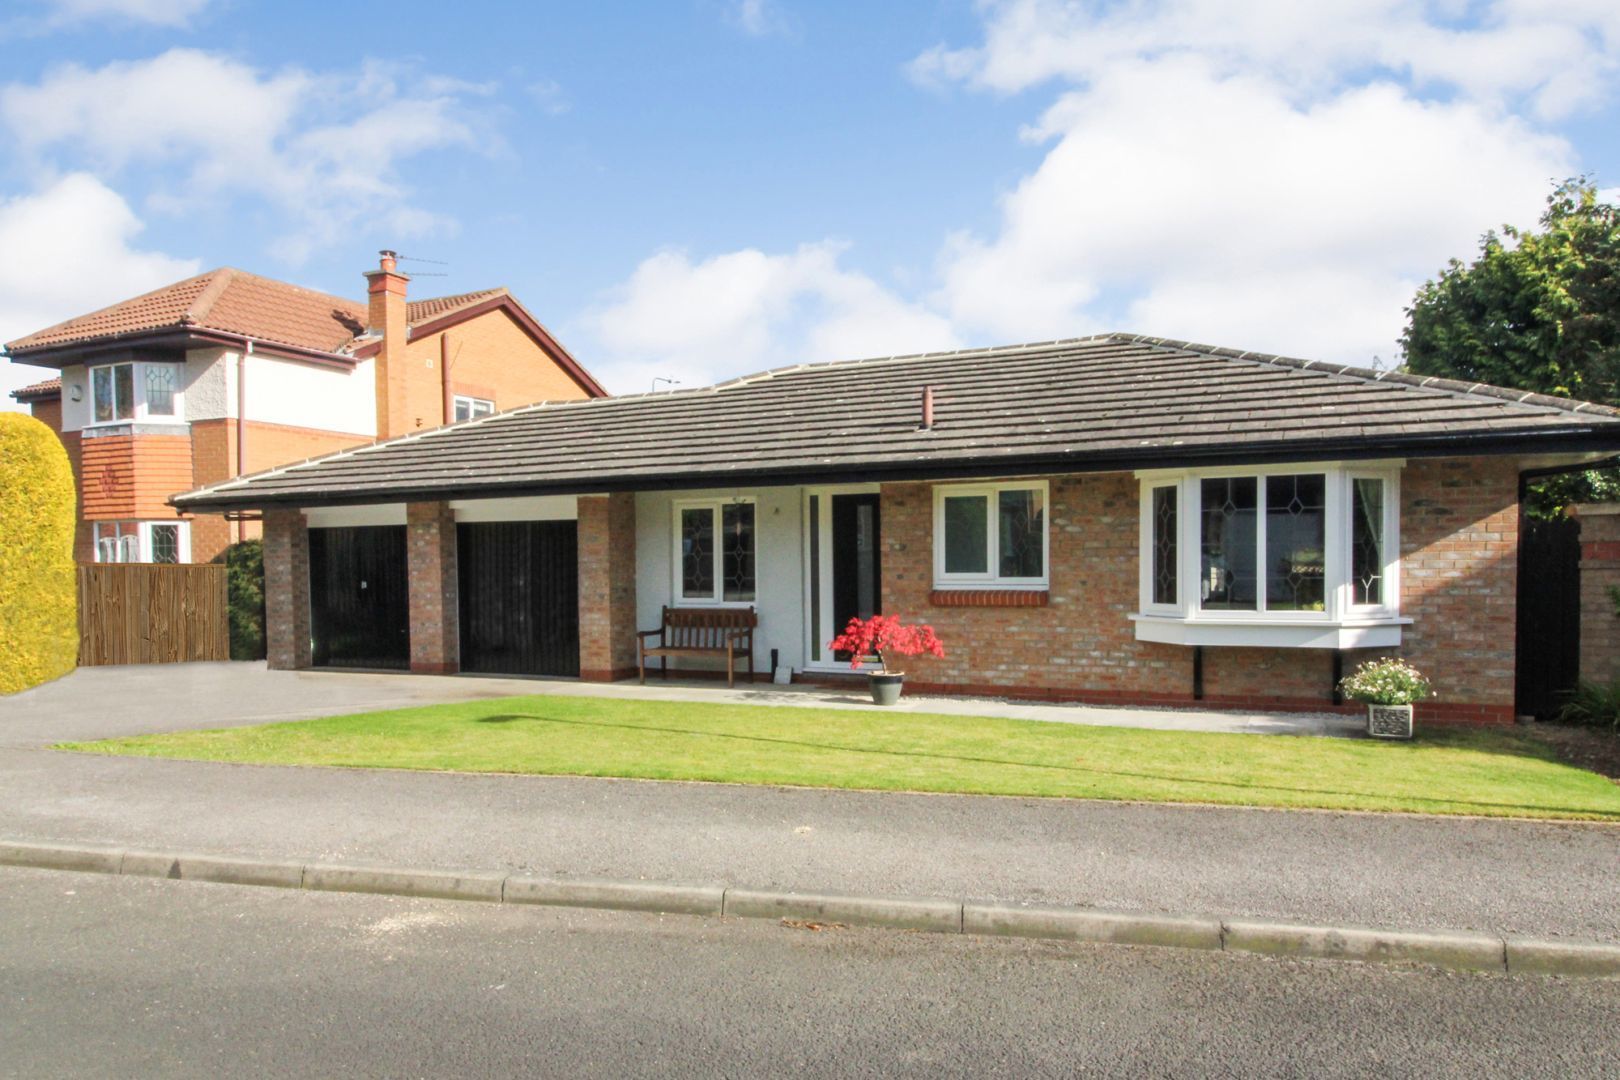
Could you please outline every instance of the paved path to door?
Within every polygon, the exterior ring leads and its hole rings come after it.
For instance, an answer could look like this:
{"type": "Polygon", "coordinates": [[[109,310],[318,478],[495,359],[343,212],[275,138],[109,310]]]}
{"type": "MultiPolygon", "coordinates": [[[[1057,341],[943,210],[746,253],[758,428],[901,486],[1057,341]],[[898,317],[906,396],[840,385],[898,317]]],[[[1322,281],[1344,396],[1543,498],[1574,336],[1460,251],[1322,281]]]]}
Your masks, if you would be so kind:
{"type": "Polygon", "coordinates": [[[519,870],[561,876],[701,882],[856,894],[953,896],[1185,913],[1210,912],[1326,923],[1452,928],[1620,941],[1620,831],[1618,827],[1380,815],[1161,806],[1077,801],[834,791],[573,778],[488,776],[239,765],[77,755],[43,749],[52,740],[254,721],[535,690],[536,683],[264,673],[247,665],[222,672],[198,668],[101,669],[0,702],[0,837],[271,857],[519,870]]]}

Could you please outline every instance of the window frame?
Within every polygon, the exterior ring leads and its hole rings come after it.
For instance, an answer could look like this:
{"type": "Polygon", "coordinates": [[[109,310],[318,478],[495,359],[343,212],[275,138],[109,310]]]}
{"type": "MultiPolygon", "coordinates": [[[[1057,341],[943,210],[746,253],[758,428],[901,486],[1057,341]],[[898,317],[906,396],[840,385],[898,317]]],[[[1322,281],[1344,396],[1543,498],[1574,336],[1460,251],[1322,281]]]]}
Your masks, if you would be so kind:
{"type": "MultiPolygon", "coordinates": [[[[89,387],[88,418],[85,427],[110,427],[137,424],[165,424],[180,425],[186,423],[184,379],[184,364],[180,361],[168,361],[121,359],[87,365],[86,378],[89,387]],[[96,399],[95,388],[97,373],[101,371],[113,372],[120,367],[130,367],[130,390],[132,399],[129,417],[104,420],[96,420],[96,399]],[[146,391],[147,371],[157,367],[164,367],[172,370],[175,388],[172,395],[172,413],[154,414],[150,411],[146,391]]],[[[114,394],[114,414],[118,411],[116,374],[112,374],[114,394]]]]}
{"type": "Polygon", "coordinates": [[[1139,593],[1138,620],[1173,621],[1191,625],[1223,626],[1344,628],[1410,622],[1401,618],[1400,473],[1405,461],[1309,462],[1139,472],[1139,593]],[[1202,481],[1251,476],[1257,479],[1255,542],[1258,568],[1266,565],[1267,535],[1267,478],[1319,473],[1325,477],[1324,578],[1324,610],[1269,609],[1264,572],[1259,575],[1255,610],[1204,609],[1194,583],[1200,579],[1202,562],[1202,481]],[[1379,605],[1354,604],[1351,542],[1354,480],[1374,479],[1384,483],[1383,532],[1384,600],[1379,605]],[[1152,587],[1153,528],[1151,495],[1156,488],[1175,487],[1177,494],[1177,602],[1173,605],[1153,603],[1152,587]]]}
{"type": "Polygon", "coordinates": [[[978,483],[933,485],[933,587],[937,590],[991,589],[1026,591],[1046,591],[1050,589],[1052,513],[1049,481],[1043,479],[978,483]],[[1000,575],[999,496],[1003,491],[1036,491],[1040,496],[1042,508],[1042,574],[1037,577],[1004,577],[1000,575]],[[982,573],[951,573],[946,571],[945,499],[976,495],[986,499],[986,571],[982,573]]]}
{"type": "Polygon", "coordinates": [[[110,562],[102,558],[101,542],[104,529],[115,530],[108,539],[134,538],[135,542],[135,558],[111,560],[111,564],[134,563],[161,565],[181,565],[191,563],[191,551],[189,529],[190,522],[182,519],[150,520],[119,519],[92,522],[92,550],[93,562],[101,564],[110,562]],[[153,527],[177,526],[177,558],[174,564],[152,564],[153,542],[152,533],[153,527]]]}
{"type": "Polygon", "coordinates": [[[681,499],[672,501],[671,524],[671,593],[675,606],[686,607],[741,608],[757,607],[760,602],[760,534],[761,522],[757,497],[745,496],[681,499]],[[724,600],[723,545],[718,541],[722,528],[724,506],[747,505],[753,507],[754,527],[754,597],[750,600],[724,600]],[[713,554],[713,591],[707,596],[688,596],[684,590],[681,520],[684,510],[707,509],[712,514],[713,532],[716,539],[713,554]]]}
{"type": "Polygon", "coordinates": [[[491,399],[485,399],[470,395],[457,394],[452,396],[452,422],[460,423],[495,414],[495,402],[491,399]],[[468,415],[464,420],[455,418],[456,411],[464,404],[468,406],[468,415]],[[486,407],[484,412],[477,412],[479,406],[486,407]]]}

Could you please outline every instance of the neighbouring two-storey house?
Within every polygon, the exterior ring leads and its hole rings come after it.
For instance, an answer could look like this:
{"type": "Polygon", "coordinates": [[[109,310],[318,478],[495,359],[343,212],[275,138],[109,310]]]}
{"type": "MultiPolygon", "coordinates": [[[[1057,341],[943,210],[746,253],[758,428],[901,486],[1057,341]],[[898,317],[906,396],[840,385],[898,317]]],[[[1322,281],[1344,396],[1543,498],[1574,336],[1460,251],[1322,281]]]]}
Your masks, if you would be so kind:
{"type": "Polygon", "coordinates": [[[73,464],[79,488],[78,561],[205,562],[217,557],[229,543],[258,535],[258,523],[238,515],[180,513],[167,501],[173,494],[299,460],[540,401],[561,401],[606,396],[601,386],[505,288],[413,301],[392,252],[383,252],[379,268],[368,273],[367,303],[331,295],[232,269],[214,270],[10,341],[5,351],[14,362],[59,369],[61,375],[14,392],[13,397],[60,433],[73,464]]]}

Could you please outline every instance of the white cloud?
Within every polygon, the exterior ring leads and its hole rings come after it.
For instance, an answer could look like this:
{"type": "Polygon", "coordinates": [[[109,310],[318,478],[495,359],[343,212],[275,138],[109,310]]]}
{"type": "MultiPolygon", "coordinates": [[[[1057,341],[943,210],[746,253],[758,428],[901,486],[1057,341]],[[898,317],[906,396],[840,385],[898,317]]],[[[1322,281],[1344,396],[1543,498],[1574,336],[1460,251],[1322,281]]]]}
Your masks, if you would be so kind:
{"type": "Polygon", "coordinates": [[[1122,60],[1157,60],[1196,56],[1220,76],[1262,73],[1296,96],[1314,96],[1373,70],[1423,88],[1438,88],[1494,103],[1526,98],[1541,115],[1558,117],[1606,98],[1620,69],[1620,6],[1606,0],[1489,0],[1466,4],[1451,0],[1155,0],[1104,6],[1072,0],[987,0],[985,43],[969,48],[934,47],[911,62],[910,73],[924,83],[961,80],[1003,92],[1015,92],[1056,78],[1085,84],[1122,60]]]}
{"type": "Polygon", "coordinates": [[[1365,362],[1375,353],[1389,358],[1413,289],[1452,256],[1469,253],[1483,229],[1508,221],[1533,221],[1553,180],[1577,170],[1566,143],[1470,103],[1423,103],[1387,83],[1352,89],[1302,108],[1269,79],[1218,76],[1197,59],[1177,58],[1124,64],[1099,73],[1087,90],[1068,93],[1049,110],[1033,134],[1055,143],[1040,166],[1003,199],[1001,229],[992,238],[957,237],[944,257],[941,302],[958,326],[999,338],[1059,335],[1098,328],[1101,321],[1123,321],[1135,330],[1365,362]]]}
{"type": "Polygon", "coordinates": [[[418,91],[405,90],[395,69],[374,62],[346,75],[317,75],[294,68],[269,73],[232,58],[192,49],[175,49],[148,60],[111,63],[95,70],[71,64],[56,68],[36,84],[11,84],[0,91],[0,116],[27,155],[36,160],[55,158],[112,175],[136,167],[178,168],[184,177],[177,191],[152,199],[155,210],[182,212],[199,200],[247,193],[268,200],[291,221],[277,254],[295,261],[330,238],[349,235],[359,225],[391,227],[398,235],[446,223],[412,206],[399,170],[402,162],[430,150],[459,145],[483,148],[491,143],[464,102],[488,89],[445,80],[426,79],[418,91]]]}
{"type": "Polygon", "coordinates": [[[180,28],[188,26],[193,18],[209,5],[213,0],[48,0],[52,22],[59,24],[77,23],[94,19],[116,18],[155,25],[180,28]]]}
{"type": "Polygon", "coordinates": [[[598,343],[592,368],[618,393],[646,390],[655,376],[678,378],[687,387],[785,364],[956,347],[958,341],[944,317],[903,300],[869,276],[840,266],[842,245],[828,242],[803,246],[790,253],[771,254],[748,248],[695,262],[683,252],[665,251],[645,259],[628,279],[585,317],[585,330],[598,343]]]}
{"type": "MultiPolygon", "coordinates": [[[[0,342],[12,340],[65,319],[197,273],[201,268],[195,260],[179,259],[134,246],[143,225],[121,196],[88,174],[70,174],[54,180],[36,193],[0,201],[0,276],[0,342]]],[[[52,376],[48,370],[0,363],[0,405],[15,406],[8,394],[18,387],[52,376]]]]}
{"type": "Polygon", "coordinates": [[[750,36],[761,37],[783,32],[787,29],[787,23],[772,0],[729,0],[726,15],[727,21],[750,36]]]}

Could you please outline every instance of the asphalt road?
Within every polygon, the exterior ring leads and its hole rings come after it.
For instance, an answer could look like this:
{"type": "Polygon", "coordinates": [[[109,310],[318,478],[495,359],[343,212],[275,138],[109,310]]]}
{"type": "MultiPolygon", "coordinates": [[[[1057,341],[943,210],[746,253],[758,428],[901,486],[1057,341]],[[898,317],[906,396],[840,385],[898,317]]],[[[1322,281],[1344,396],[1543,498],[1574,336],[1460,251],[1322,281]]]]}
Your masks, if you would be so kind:
{"type": "Polygon", "coordinates": [[[500,907],[0,869],[0,1076],[344,1075],[874,1076],[1011,1075],[1578,1077],[1620,1073],[1620,982],[1560,981],[1185,952],[833,929],[818,931],[744,921],[500,907]]]}

